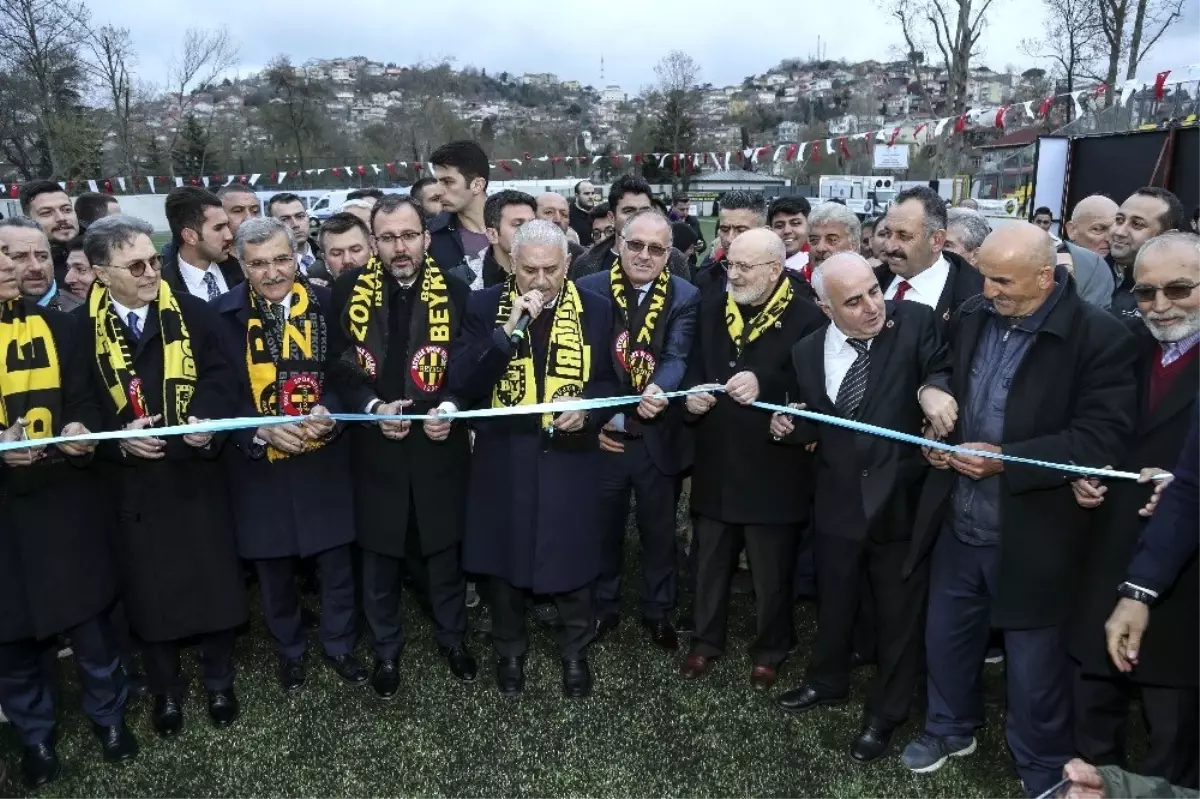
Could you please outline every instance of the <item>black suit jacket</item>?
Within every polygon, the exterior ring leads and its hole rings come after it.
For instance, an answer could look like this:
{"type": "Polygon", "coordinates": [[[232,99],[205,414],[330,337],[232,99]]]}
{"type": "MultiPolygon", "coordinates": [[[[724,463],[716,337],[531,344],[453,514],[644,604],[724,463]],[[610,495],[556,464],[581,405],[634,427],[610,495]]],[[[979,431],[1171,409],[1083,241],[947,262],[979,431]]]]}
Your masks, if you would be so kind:
{"type": "MultiPolygon", "coordinates": [[[[172,241],[164,245],[161,255],[162,263],[162,277],[176,294],[190,294],[187,286],[182,277],[179,264],[178,244],[172,241]]],[[[245,278],[239,262],[235,257],[231,257],[217,265],[221,272],[229,289],[243,282],[245,278]]]]}
{"type": "MultiPolygon", "coordinates": [[[[936,315],[942,325],[942,332],[946,331],[953,313],[967,300],[982,293],[983,279],[981,274],[964,259],[955,253],[943,250],[942,255],[949,263],[949,273],[935,310],[936,315]]],[[[896,275],[885,264],[875,269],[882,291],[886,292],[891,284],[896,279],[896,275]]]]}
{"type": "MultiPolygon", "coordinates": [[[[826,424],[797,420],[796,431],[789,439],[798,443],[818,442],[816,475],[815,520],[817,533],[859,540],[895,541],[910,539],[919,494],[928,466],[919,447],[826,424]]],[[[868,385],[856,420],[913,435],[921,435],[924,416],[918,402],[918,391],[932,380],[946,380],[949,370],[949,355],[933,310],[919,303],[888,301],[886,325],[871,343],[868,385]]],[[[826,392],[825,343],[829,327],[810,334],[793,347],[792,362],[797,380],[796,399],[813,411],[833,416],[840,416],[826,392]]]]}

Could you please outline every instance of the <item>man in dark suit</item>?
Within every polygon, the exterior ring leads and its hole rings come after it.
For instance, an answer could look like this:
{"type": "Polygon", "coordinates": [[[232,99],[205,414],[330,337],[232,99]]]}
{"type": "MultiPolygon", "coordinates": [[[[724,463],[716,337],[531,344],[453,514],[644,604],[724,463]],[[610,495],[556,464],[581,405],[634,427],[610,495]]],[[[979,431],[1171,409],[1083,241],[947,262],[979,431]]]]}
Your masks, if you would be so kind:
{"type": "MultiPolygon", "coordinates": [[[[56,644],[62,634],[70,637],[82,689],[82,703],[108,763],[135,758],[139,745],[125,722],[127,687],[107,612],[117,596],[117,575],[110,542],[116,514],[91,458],[96,444],[82,442],[4,452],[0,469],[0,514],[5,528],[0,541],[0,703],[24,749],[23,770],[27,786],[34,790],[54,780],[62,772],[56,746],[56,644]]],[[[90,381],[84,339],[75,319],[20,297],[15,265],[4,250],[0,250],[0,330],[11,345],[0,356],[0,441],[35,440],[60,435],[81,435],[101,428],[100,409],[90,381]]],[[[51,269],[47,245],[45,264],[51,269]]]]}
{"type": "Polygon", "coordinates": [[[935,191],[925,186],[918,186],[899,193],[887,211],[884,266],[878,272],[885,299],[891,301],[915,301],[932,308],[944,325],[948,325],[951,315],[964,302],[982,291],[983,279],[978,271],[959,255],[944,249],[948,216],[945,203],[935,191]]]}
{"type": "MultiPolygon", "coordinates": [[[[1105,481],[1089,478],[1074,483],[1078,504],[1091,510],[1092,528],[1083,569],[1084,579],[1072,632],[1071,653],[1081,666],[1075,682],[1075,739],[1079,755],[1092,764],[1126,766],[1126,726],[1134,693],[1139,693],[1149,735],[1149,752],[1136,771],[1195,789],[1197,781],[1198,719],[1200,659],[1195,610],[1200,602],[1200,569],[1191,557],[1167,591],[1124,583],[1129,563],[1146,526],[1139,512],[1152,492],[1149,486],[1125,480],[1105,481]],[[1136,669],[1125,675],[1109,660],[1103,626],[1112,609],[1114,589],[1120,597],[1154,604],[1155,626],[1140,648],[1136,669]]],[[[1133,293],[1142,319],[1135,333],[1138,341],[1138,426],[1128,442],[1128,455],[1116,468],[1136,472],[1151,464],[1167,468],[1179,459],[1183,442],[1196,417],[1197,386],[1200,382],[1200,290],[1200,238],[1191,233],[1168,232],[1146,242],[1135,260],[1133,293]]]]}
{"type": "Polygon", "coordinates": [[[685,679],[702,678],[725,649],[730,582],[739,551],[744,544],[755,588],[757,633],[751,651],[753,666],[749,680],[756,690],[768,690],[794,642],[791,586],[800,531],[809,516],[812,496],[811,456],[802,449],[771,440],[763,413],[747,406],[757,400],[784,404],[795,381],[790,375],[791,350],[796,342],[826,322],[812,300],[807,282],[784,271],[786,255],[782,240],[767,228],[755,228],[742,233],[731,244],[722,267],[728,273],[728,291],[702,293],[701,308],[684,387],[725,387],[724,392],[690,394],[685,405],[697,438],[691,500],[698,549],[694,615],[696,632],[681,673],[685,679]]]}
{"type": "MultiPolygon", "coordinates": [[[[371,628],[376,659],[371,685],[380,698],[393,699],[399,688],[398,662],[405,640],[401,611],[401,581],[407,556],[421,561],[421,581],[427,581],[437,643],[454,677],[466,683],[476,680],[476,663],[466,644],[465,580],[460,550],[465,514],[470,439],[464,424],[432,419],[419,424],[395,420],[353,427],[351,475],[355,491],[355,520],[358,542],[363,551],[363,611],[371,628]]],[[[427,253],[430,238],[420,206],[406,195],[387,195],[372,208],[373,239],[377,254],[366,266],[343,273],[334,286],[332,308],[338,323],[330,328],[331,377],[347,407],[356,412],[392,415],[442,413],[460,408],[462,403],[446,390],[447,364],[466,309],[467,285],[447,274],[427,253]]]]}
{"type": "Polygon", "coordinates": [[[642,546],[642,619],[653,641],[666,650],[676,650],[679,639],[669,617],[676,603],[675,478],[691,461],[682,425],[682,403],[655,399],[654,395],[677,390],[683,380],[699,307],[699,292],[691,284],[665,270],[672,239],[671,223],[655,209],[631,215],[621,235],[621,260],[606,273],[593,274],[578,281],[579,288],[610,299],[615,317],[610,352],[624,394],[642,393],[643,398],[637,409],[617,416],[600,432],[600,447],[607,453],[602,481],[605,546],[603,568],[597,586],[598,636],[602,636],[619,624],[621,554],[632,488],[642,546]]]}
{"type": "MultiPolygon", "coordinates": [[[[635,213],[653,207],[653,192],[649,184],[642,178],[632,175],[622,175],[616,179],[610,187],[608,198],[608,209],[613,218],[614,234],[595,243],[586,252],[574,259],[569,268],[568,278],[574,281],[595,273],[607,274],[619,257],[617,233],[622,230],[627,219],[635,213]]],[[[690,281],[692,271],[684,255],[672,247],[668,256],[668,272],[690,281]]]]}
{"type": "MultiPolygon", "coordinates": [[[[524,605],[529,593],[553,596],[560,617],[556,635],[562,660],[564,695],[583,698],[591,693],[592,677],[585,651],[596,630],[592,591],[601,563],[600,483],[603,464],[597,433],[613,413],[577,411],[513,416],[476,421],[463,561],[469,571],[490,576],[493,645],[497,656],[497,686],[502,696],[519,696],[524,687],[524,660],[528,646],[524,605]]],[[[619,392],[610,351],[612,321],[609,300],[580,289],[566,277],[567,238],[555,224],[536,219],[521,226],[513,241],[514,274],[500,286],[471,293],[467,316],[450,359],[450,390],[473,406],[509,408],[538,403],[611,396],[619,392]],[[518,322],[527,315],[532,319],[524,336],[516,335],[518,322]]]]}
{"type": "MultiPolygon", "coordinates": [[[[926,479],[918,506],[906,578],[925,557],[932,557],[926,638],[929,702],[924,732],[904,750],[903,763],[917,774],[935,771],[951,756],[966,756],[977,748],[973,733],[983,722],[981,670],[991,626],[1004,631],[1007,680],[1007,739],[1026,791],[1034,796],[1055,785],[1074,750],[1071,732],[1070,668],[1065,649],[1065,627],[1077,594],[1078,562],[1087,543],[1087,513],[1075,503],[1069,484],[1073,477],[1056,469],[1008,462],[987,456],[931,451],[927,456],[936,469],[926,479]]],[[[1101,467],[1119,461],[1134,422],[1136,349],[1131,335],[1111,315],[1080,300],[1065,268],[1056,266],[1057,253],[1048,233],[1020,221],[994,231],[980,248],[979,267],[985,279],[983,294],[961,306],[952,318],[949,335],[952,373],[948,383],[933,381],[959,399],[959,418],[950,442],[969,449],[1052,462],[1101,467]]]]}
{"type": "Polygon", "coordinates": [[[219,198],[207,190],[190,186],[171,189],[165,200],[165,212],[173,238],[163,249],[161,277],[175,294],[189,294],[207,302],[216,298],[245,279],[241,268],[232,252],[233,238],[228,217],[219,198]]]}
{"type": "MultiPolygon", "coordinates": [[[[877,634],[878,670],[867,696],[863,729],[849,750],[856,762],[868,763],[887,753],[893,730],[906,719],[920,670],[928,570],[924,564],[906,578],[901,576],[912,534],[913,513],[928,466],[917,447],[835,426],[799,421],[777,414],[771,422],[772,435],[806,445],[818,441],[814,516],[816,532],[814,544],[819,608],[817,635],[804,685],[781,696],[777,703],[785,712],[802,713],[822,705],[843,702],[848,696],[854,622],[862,594],[859,586],[869,583],[877,634]]],[[[871,266],[856,252],[832,256],[814,271],[812,281],[819,304],[832,323],[798,342],[791,353],[800,407],[920,436],[928,418],[936,435],[946,436],[954,426],[958,407],[953,397],[928,383],[946,378],[949,364],[933,311],[917,303],[886,303],[871,266]]]]}
{"type": "MultiPolygon", "coordinates": [[[[235,431],[223,452],[233,504],[239,555],[253,563],[258,574],[266,624],[278,644],[280,684],[287,695],[298,693],[306,682],[307,637],[301,623],[301,603],[296,577],[297,558],[314,558],[321,582],[321,635],[326,661],[344,682],[360,686],[368,680],[366,671],[353,652],[356,640],[354,577],[351,549],[355,536],[348,441],[337,438],[333,420],[315,419],[300,423],[235,431]]],[[[235,416],[322,415],[345,410],[326,386],[325,370],[327,330],[334,325],[329,292],[299,277],[293,233],[275,218],[254,218],[241,224],[235,248],[247,278],[245,285],[223,295],[214,302],[222,348],[230,364],[245,365],[235,371],[235,416]]]]}
{"type": "MultiPolygon", "coordinates": [[[[125,439],[114,449],[113,482],[120,508],[116,547],[123,579],[124,604],[132,630],[144,645],[144,663],[154,703],[150,720],[160,736],[168,739],[181,733],[187,681],[181,670],[180,652],[184,639],[198,639],[209,713],[215,727],[228,727],[238,716],[239,704],[233,690],[234,629],[247,619],[247,606],[226,482],[218,457],[221,442],[211,434],[193,433],[182,437],[125,439]]],[[[86,340],[106,430],[137,429],[230,417],[232,409],[230,364],[220,350],[215,313],[206,303],[185,292],[175,292],[161,279],[148,223],[119,214],[96,221],[85,234],[85,251],[98,277],[87,305],[75,312],[87,330],[86,340]]]]}

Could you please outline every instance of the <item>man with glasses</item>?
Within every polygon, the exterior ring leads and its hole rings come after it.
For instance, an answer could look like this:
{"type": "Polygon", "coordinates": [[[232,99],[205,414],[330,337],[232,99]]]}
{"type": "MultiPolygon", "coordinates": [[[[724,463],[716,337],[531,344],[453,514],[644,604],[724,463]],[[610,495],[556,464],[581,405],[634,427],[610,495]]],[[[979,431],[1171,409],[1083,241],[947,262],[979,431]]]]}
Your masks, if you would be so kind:
{"type": "Polygon", "coordinates": [[[267,215],[280,221],[291,229],[297,247],[296,258],[300,272],[311,279],[318,281],[318,285],[327,286],[333,279],[322,258],[318,243],[309,235],[310,221],[304,201],[297,195],[285,192],[271,196],[267,204],[267,215]]]}
{"type": "Polygon", "coordinates": [[[594,245],[615,234],[615,227],[612,215],[606,201],[593,206],[589,214],[590,218],[591,241],[594,245]]]}
{"type": "Polygon", "coordinates": [[[165,246],[162,253],[163,267],[162,278],[175,293],[187,293],[205,301],[212,301],[244,280],[240,266],[232,254],[233,237],[228,218],[220,199],[208,191],[197,187],[185,186],[172,189],[165,199],[165,214],[172,233],[172,241],[165,246]]]}
{"type": "Polygon", "coordinates": [[[69,292],[55,279],[51,246],[40,225],[26,217],[17,217],[0,221],[0,245],[14,265],[22,296],[29,302],[58,311],[69,312],[82,305],[82,299],[69,292]]]}
{"type": "Polygon", "coordinates": [[[677,390],[682,382],[692,344],[700,292],[684,280],[665,271],[671,244],[671,223],[655,209],[634,213],[626,222],[621,238],[621,259],[606,273],[596,273],[578,281],[579,288],[610,299],[614,316],[610,352],[624,394],[641,393],[644,397],[636,409],[615,416],[599,433],[600,448],[606,452],[601,480],[603,543],[601,572],[596,591],[598,637],[617,627],[619,620],[622,550],[632,491],[642,546],[641,619],[653,642],[665,650],[677,650],[679,638],[669,616],[676,604],[675,490],[676,476],[691,463],[684,437],[681,403],[654,399],[654,395],[677,390]]]}
{"type": "MultiPolygon", "coordinates": [[[[608,273],[620,256],[616,231],[622,230],[626,221],[635,213],[653,207],[653,193],[647,181],[632,175],[625,175],[618,178],[611,186],[608,199],[608,207],[613,219],[614,233],[595,243],[587,252],[575,259],[570,267],[568,279],[575,280],[597,272],[608,273]]],[[[690,282],[691,270],[683,254],[671,247],[668,257],[668,271],[690,282]]]]}
{"type": "Polygon", "coordinates": [[[574,189],[575,198],[569,209],[569,225],[579,236],[581,242],[591,241],[591,220],[590,213],[597,203],[601,196],[601,191],[588,180],[578,181],[574,189]]]}

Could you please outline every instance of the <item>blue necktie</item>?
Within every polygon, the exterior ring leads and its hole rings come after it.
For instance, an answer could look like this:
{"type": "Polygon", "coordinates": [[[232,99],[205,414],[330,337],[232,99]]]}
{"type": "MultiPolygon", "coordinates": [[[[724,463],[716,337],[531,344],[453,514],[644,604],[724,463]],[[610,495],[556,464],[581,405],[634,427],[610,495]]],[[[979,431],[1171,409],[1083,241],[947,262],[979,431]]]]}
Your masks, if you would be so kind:
{"type": "Polygon", "coordinates": [[[130,311],[127,318],[128,326],[135,341],[139,340],[142,332],[141,320],[136,312],[130,311]]]}
{"type": "Polygon", "coordinates": [[[216,281],[215,275],[211,272],[206,272],[203,279],[207,292],[209,302],[219,297],[221,293],[216,281]]]}

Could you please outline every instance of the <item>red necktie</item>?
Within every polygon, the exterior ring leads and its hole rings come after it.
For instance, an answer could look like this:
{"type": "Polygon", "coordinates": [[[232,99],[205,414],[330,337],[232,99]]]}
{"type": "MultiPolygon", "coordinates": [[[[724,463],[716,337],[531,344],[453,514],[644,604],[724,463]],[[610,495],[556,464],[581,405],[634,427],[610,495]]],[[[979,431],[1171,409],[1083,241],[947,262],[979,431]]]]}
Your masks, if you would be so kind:
{"type": "Polygon", "coordinates": [[[911,289],[911,284],[906,280],[902,279],[898,285],[897,290],[893,298],[896,302],[904,300],[906,294],[909,289],[911,289]]]}

